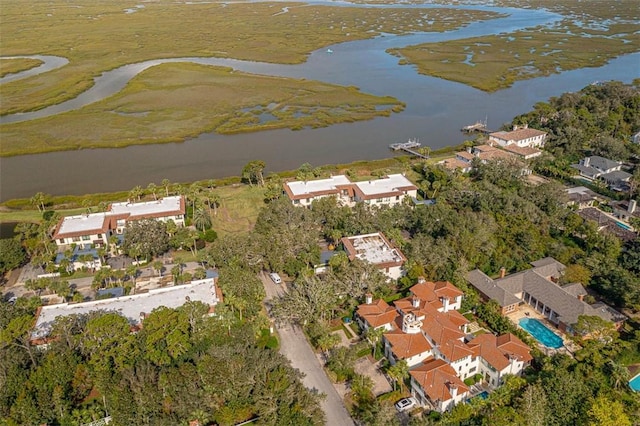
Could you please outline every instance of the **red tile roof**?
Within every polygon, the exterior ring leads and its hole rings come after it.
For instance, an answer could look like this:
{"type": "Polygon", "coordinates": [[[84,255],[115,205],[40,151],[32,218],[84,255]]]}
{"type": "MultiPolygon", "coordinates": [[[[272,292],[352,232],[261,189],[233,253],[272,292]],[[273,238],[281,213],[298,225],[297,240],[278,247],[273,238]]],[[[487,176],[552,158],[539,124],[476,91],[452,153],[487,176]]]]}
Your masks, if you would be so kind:
{"type": "Polygon", "coordinates": [[[385,324],[392,323],[399,314],[394,307],[390,306],[382,299],[379,299],[370,304],[360,304],[357,309],[357,314],[369,324],[369,326],[376,328],[385,324]]]}
{"type": "Polygon", "coordinates": [[[427,340],[421,333],[408,334],[403,332],[400,329],[384,334],[384,338],[390,343],[393,354],[396,359],[406,359],[426,352],[432,349],[432,345],[427,340]]]}
{"type": "Polygon", "coordinates": [[[445,342],[439,348],[440,352],[451,362],[455,362],[468,356],[474,357],[475,355],[474,351],[461,341],[457,340],[450,340],[445,342]]]}
{"type": "Polygon", "coordinates": [[[530,354],[530,348],[514,335],[509,333],[498,337],[488,333],[476,337],[467,344],[471,347],[477,355],[479,355],[493,367],[497,370],[501,371],[508,367],[510,363],[510,356],[524,362],[528,362],[533,358],[530,354]]]}
{"type": "Polygon", "coordinates": [[[427,281],[423,281],[411,287],[410,292],[423,300],[429,302],[438,300],[442,297],[452,300],[464,293],[448,281],[433,282],[427,281]]]}
{"type": "Polygon", "coordinates": [[[427,396],[433,401],[449,401],[452,397],[451,392],[454,386],[457,387],[458,394],[468,392],[469,388],[457,377],[453,368],[442,359],[426,361],[421,365],[410,371],[411,375],[414,379],[422,388],[427,396]]]}

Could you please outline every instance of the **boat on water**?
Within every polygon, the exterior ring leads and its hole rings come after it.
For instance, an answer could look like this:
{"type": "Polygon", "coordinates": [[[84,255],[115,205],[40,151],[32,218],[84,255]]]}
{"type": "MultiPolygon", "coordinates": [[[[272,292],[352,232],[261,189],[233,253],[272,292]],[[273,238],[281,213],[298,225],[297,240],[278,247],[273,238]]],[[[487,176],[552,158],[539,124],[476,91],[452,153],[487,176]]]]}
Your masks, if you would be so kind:
{"type": "Polygon", "coordinates": [[[411,149],[415,148],[419,148],[422,144],[416,139],[410,139],[406,142],[402,143],[397,143],[391,144],[389,145],[390,149],[395,150],[393,151],[411,149]]]}
{"type": "Polygon", "coordinates": [[[333,50],[331,49],[327,49],[327,51],[325,51],[329,54],[332,54],[333,52],[333,50]]]}

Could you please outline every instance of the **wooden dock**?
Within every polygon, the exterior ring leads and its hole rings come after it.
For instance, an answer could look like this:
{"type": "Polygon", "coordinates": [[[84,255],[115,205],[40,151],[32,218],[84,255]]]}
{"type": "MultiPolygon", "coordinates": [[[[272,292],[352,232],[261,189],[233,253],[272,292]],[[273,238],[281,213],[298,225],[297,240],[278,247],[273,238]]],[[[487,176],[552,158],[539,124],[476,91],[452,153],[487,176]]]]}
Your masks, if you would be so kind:
{"type": "Polygon", "coordinates": [[[402,143],[394,143],[389,146],[391,150],[398,151],[403,151],[409,154],[417,157],[423,159],[428,159],[430,156],[419,153],[415,150],[421,146],[417,139],[409,139],[408,142],[402,143]]]}
{"type": "Polygon", "coordinates": [[[480,121],[480,120],[476,122],[476,123],[462,127],[460,131],[467,133],[472,133],[476,132],[488,134],[489,133],[493,133],[493,131],[489,130],[487,127],[486,120],[484,121],[480,121]]]}

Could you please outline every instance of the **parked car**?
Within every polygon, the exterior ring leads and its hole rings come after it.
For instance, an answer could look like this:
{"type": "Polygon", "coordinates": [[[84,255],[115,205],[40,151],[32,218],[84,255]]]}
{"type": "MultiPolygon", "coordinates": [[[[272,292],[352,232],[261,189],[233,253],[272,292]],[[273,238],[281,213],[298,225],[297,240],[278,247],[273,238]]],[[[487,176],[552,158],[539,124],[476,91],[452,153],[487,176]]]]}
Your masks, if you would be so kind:
{"type": "Polygon", "coordinates": [[[274,283],[278,284],[282,283],[282,280],[278,273],[270,273],[269,275],[271,279],[274,283]]]}
{"type": "Polygon", "coordinates": [[[417,402],[414,397],[410,397],[406,398],[403,398],[396,402],[395,404],[395,408],[400,412],[402,412],[410,409],[416,406],[417,406],[417,402]]]}

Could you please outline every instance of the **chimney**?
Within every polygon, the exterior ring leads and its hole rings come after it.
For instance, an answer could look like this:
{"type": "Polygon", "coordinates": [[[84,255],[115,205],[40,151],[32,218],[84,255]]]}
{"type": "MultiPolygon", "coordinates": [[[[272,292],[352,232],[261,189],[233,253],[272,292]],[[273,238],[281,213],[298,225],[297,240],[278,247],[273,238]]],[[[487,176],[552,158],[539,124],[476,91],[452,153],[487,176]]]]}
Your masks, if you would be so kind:
{"type": "Polygon", "coordinates": [[[584,301],[584,295],[580,294],[578,294],[577,297],[580,301],[584,301]]]}
{"type": "Polygon", "coordinates": [[[585,167],[589,167],[590,165],[590,157],[585,157],[583,161],[583,166],[585,167]]]}
{"type": "Polygon", "coordinates": [[[454,398],[457,396],[458,389],[458,387],[457,385],[453,383],[449,383],[449,389],[453,399],[454,398]]]}
{"type": "Polygon", "coordinates": [[[420,299],[416,296],[414,295],[412,299],[412,304],[413,308],[419,308],[420,303],[420,299]]]}
{"type": "Polygon", "coordinates": [[[518,125],[513,125],[512,131],[513,130],[514,131],[518,130],[518,125]]]}
{"type": "Polygon", "coordinates": [[[365,296],[366,300],[366,304],[370,305],[371,303],[372,305],[372,295],[371,293],[367,293],[365,296]]]}
{"type": "Polygon", "coordinates": [[[426,280],[423,276],[419,276],[421,277],[418,277],[418,284],[421,284],[426,282],[426,280]]]}
{"type": "Polygon", "coordinates": [[[628,212],[629,214],[633,214],[635,212],[637,205],[637,201],[634,199],[630,199],[632,200],[629,200],[628,208],[628,212]]]}
{"type": "Polygon", "coordinates": [[[501,267],[500,270],[500,278],[504,278],[506,275],[506,269],[505,267],[501,267]]]}

